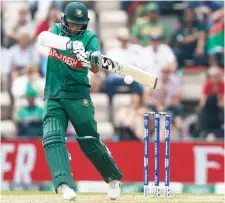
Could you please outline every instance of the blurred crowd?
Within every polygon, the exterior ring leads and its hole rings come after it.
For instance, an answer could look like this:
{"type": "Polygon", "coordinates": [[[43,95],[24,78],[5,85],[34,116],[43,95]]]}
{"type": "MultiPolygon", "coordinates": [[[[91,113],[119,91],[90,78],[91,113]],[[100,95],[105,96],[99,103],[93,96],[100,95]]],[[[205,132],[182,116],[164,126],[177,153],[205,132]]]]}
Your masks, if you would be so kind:
{"type": "MultiPolygon", "coordinates": [[[[136,66],[159,77],[159,81],[156,90],[146,88],[135,82],[129,85],[125,84],[123,78],[115,74],[102,71],[95,75],[90,72],[91,93],[103,93],[108,96],[110,121],[118,121],[114,124],[115,132],[119,140],[143,140],[143,114],[148,111],[166,111],[172,114],[172,124],[171,128],[172,140],[181,140],[193,137],[202,138],[212,142],[217,138],[224,138],[224,81],[223,77],[224,67],[224,1],[204,1],[176,2],[181,6],[177,10],[172,2],[154,1],[149,2],[135,1],[121,1],[121,8],[128,14],[128,23],[126,27],[116,30],[119,46],[105,50],[103,41],[101,42],[102,52],[109,57],[119,62],[136,66]],[[184,128],[185,113],[182,98],[181,78],[183,77],[183,70],[187,67],[191,69],[197,66],[204,67],[207,76],[202,88],[202,92],[199,103],[193,109],[193,113],[197,113],[198,118],[192,130],[184,128]],[[115,113],[112,107],[114,94],[126,93],[131,95],[130,105],[122,107],[115,113]],[[175,27],[160,21],[164,13],[176,15],[177,22],[175,27]]],[[[16,14],[15,21],[8,26],[7,18],[3,18],[4,12],[4,2],[1,0],[1,42],[2,58],[1,81],[2,91],[7,90],[11,99],[10,118],[16,123],[18,136],[37,137],[42,137],[42,118],[43,108],[38,104],[43,101],[36,102],[36,97],[42,98],[44,88],[48,50],[39,47],[36,43],[37,36],[43,31],[48,30],[53,23],[60,23],[60,13],[69,1],[47,1],[46,5],[42,5],[44,1],[37,1],[29,0],[27,3],[28,7],[22,7],[16,14]],[[46,15],[40,15],[44,6],[48,7],[46,15]],[[20,106],[21,98],[25,98],[23,107],[15,108],[15,106],[20,106]]],[[[154,132],[154,119],[151,119],[150,131],[154,132]]],[[[89,8],[93,9],[92,2],[85,2],[89,8]]],[[[164,133],[163,122],[161,128],[162,140],[164,133]]],[[[67,132],[71,132],[70,125],[67,132]]]]}

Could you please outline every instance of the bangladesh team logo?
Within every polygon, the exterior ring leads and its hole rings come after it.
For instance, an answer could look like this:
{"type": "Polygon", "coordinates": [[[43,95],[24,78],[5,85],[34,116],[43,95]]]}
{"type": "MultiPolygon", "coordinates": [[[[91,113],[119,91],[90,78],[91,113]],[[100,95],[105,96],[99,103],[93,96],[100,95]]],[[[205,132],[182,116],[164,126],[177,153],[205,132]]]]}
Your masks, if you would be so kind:
{"type": "Polygon", "coordinates": [[[89,104],[87,99],[83,99],[83,106],[88,106],[89,104]]]}
{"type": "Polygon", "coordinates": [[[75,12],[75,16],[78,17],[82,17],[83,15],[82,10],[80,9],[76,9],[75,12]]]}

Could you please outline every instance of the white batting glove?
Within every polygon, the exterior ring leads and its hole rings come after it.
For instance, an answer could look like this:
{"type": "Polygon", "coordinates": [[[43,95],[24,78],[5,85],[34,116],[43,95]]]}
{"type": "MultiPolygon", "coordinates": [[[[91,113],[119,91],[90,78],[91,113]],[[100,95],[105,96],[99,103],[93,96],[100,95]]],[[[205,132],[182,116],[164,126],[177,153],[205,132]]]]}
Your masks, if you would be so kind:
{"type": "Polygon", "coordinates": [[[68,46],[67,44],[67,49],[71,51],[72,51],[73,54],[77,54],[79,52],[85,52],[85,50],[82,42],[78,41],[69,41],[68,46]]]}
{"type": "Polygon", "coordinates": [[[75,56],[77,60],[81,62],[84,67],[90,67],[90,63],[87,58],[88,56],[85,52],[85,50],[82,42],[78,41],[70,41],[67,46],[67,49],[71,51],[72,51],[72,52],[75,56]]]}
{"type": "Polygon", "coordinates": [[[77,58],[81,63],[84,67],[87,67],[91,69],[92,68],[90,64],[90,61],[88,59],[88,54],[84,52],[81,52],[77,54],[77,58]]]}
{"type": "Polygon", "coordinates": [[[77,59],[83,64],[84,64],[84,67],[86,64],[86,67],[90,68],[90,69],[97,66],[98,67],[102,67],[102,56],[100,52],[99,51],[91,52],[93,53],[87,52],[85,52],[85,53],[79,50],[78,50],[76,54],[77,55],[77,59]]]}

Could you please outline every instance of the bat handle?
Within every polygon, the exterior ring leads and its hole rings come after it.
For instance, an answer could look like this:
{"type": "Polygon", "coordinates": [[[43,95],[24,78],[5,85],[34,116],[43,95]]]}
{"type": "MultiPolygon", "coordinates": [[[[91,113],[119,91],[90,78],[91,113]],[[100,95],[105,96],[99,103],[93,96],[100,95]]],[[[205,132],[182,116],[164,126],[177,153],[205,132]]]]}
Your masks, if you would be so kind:
{"type": "Polygon", "coordinates": [[[71,40],[70,42],[69,40],[66,44],[66,50],[73,51],[72,48],[71,40]]]}

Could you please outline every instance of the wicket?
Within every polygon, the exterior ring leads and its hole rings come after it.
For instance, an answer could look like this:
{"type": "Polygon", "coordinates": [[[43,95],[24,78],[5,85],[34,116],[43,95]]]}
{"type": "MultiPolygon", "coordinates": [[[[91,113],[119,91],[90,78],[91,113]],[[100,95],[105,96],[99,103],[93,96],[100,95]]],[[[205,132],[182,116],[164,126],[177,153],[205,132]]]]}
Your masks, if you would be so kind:
{"type": "Polygon", "coordinates": [[[150,125],[150,118],[151,116],[155,116],[155,125],[154,154],[154,159],[155,163],[154,176],[155,174],[154,183],[154,197],[157,198],[160,196],[159,186],[160,178],[160,116],[164,116],[165,118],[165,169],[164,167],[165,173],[165,198],[168,198],[170,194],[170,190],[169,186],[170,182],[170,114],[169,114],[165,112],[148,112],[150,113],[145,113],[144,118],[144,197],[148,197],[149,191],[149,159],[149,153],[150,125]]]}

